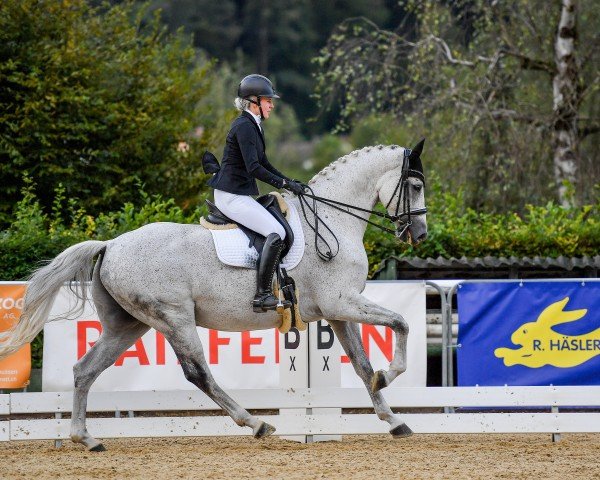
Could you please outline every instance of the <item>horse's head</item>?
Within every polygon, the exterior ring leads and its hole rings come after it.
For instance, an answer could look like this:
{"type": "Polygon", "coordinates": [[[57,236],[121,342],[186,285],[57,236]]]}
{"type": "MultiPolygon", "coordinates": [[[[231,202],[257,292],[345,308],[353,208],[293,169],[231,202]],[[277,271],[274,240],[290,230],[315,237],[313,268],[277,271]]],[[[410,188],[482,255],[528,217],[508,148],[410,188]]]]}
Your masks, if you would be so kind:
{"type": "Polygon", "coordinates": [[[385,205],[389,215],[393,216],[396,226],[396,236],[401,240],[415,245],[426,239],[427,233],[426,213],[424,192],[425,180],[420,156],[422,152],[424,143],[424,138],[411,150],[405,148],[405,153],[398,160],[398,166],[385,174],[379,183],[379,200],[385,205]]]}

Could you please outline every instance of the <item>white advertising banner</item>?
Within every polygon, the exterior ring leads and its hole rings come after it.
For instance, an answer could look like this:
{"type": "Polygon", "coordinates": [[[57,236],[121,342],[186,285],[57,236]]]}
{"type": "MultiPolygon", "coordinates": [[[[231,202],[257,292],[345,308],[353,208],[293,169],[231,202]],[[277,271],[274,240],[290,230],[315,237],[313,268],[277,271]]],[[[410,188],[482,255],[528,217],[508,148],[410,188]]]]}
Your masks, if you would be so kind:
{"type": "MultiPolygon", "coordinates": [[[[198,333],[203,344],[205,356],[212,374],[222,387],[227,389],[279,387],[278,361],[278,347],[279,333],[275,330],[244,332],[223,332],[198,328],[198,333]]],[[[193,390],[197,388],[187,381],[172,349],[162,334],[151,329],[118,359],[115,364],[101,374],[92,387],[92,391],[184,390],[193,390]]],[[[86,309],[77,320],[63,320],[47,323],[44,329],[44,351],[42,381],[43,391],[69,391],[73,389],[72,367],[91,347],[100,337],[101,325],[92,303],[86,301],[86,309]]],[[[62,287],[53,307],[50,318],[68,310],[74,297],[67,287],[62,287]]]]}
{"type": "MultiPolygon", "coordinates": [[[[216,381],[225,389],[258,388],[278,388],[280,384],[280,346],[286,339],[275,330],[240,332],[223,332],[198,328],[198,333],[204,347],[205,358],[216,381]]],[[[197,388],[186,380],[171,347],[160,333],[150,330],[119,358],[114,365],[101,374],[92,387],[92,391],[183,390],[193,390],[197,388]]],[[[99,338],[102,327],[92,303],[87,301],[85,311],[77,319],[48,322],[44,329],[43,391],[69,391],[73,389],[72,367],[92,346],[99,338]]],[[[410,324],[408,371],[391,385],[425,386],[426,367],[425,310],[425,284],[369,282],[364,295],[385,307],[400,312],[410,324]]],[[[367,326],[361,332],[375,369],[387,367],[393,351],[393,335],[383,329],[367,326]]],[[[60,291],[52,310],[51,318],[69,310],[75,298],[67,286],[60,291]]],[[[343,354],[341,360],[341,387],[363,386],[343,354]]],[[[318,368],[327,371],[336,368],[336,355],[318,368]]],[[[307,372],[308,365],[295,365],[294,368],[307,372]]],[[[301,362],[304,355],[300,355],[296,362],[301,362]]],[[[323,341],[328,339],[324,332],[323,341]]],[[[290,359],[284,358],[282,364],[290,359]]]]}

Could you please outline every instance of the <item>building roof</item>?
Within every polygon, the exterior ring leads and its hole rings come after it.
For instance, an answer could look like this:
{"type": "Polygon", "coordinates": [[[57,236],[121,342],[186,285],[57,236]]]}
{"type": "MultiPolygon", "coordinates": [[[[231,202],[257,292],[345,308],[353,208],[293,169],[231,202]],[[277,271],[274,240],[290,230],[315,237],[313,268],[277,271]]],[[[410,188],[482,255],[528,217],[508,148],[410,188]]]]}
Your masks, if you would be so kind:
{"type": "Polygon", "coordinates": [[[434,258],[390,257],[384,260],[374,275],[374,279],[443,278],[537,278],[559,277],[571,278],[578,277],[597,278],[600,267],[600,255],[591,257],[587,256],[570,258],[562,256],[556,258],[542,257],[506,257],[446,258],[440,257],[434,258]]]}

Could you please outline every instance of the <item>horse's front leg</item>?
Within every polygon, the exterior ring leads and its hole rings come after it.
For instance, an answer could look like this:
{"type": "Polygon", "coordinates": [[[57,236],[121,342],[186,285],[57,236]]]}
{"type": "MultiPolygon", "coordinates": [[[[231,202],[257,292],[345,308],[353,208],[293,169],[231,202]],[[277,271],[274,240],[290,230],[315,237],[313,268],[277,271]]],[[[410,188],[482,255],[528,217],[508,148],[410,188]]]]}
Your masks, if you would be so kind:
{"type": "Polygon", "coordinates": [[[380,391],[374,392],[371,388],[371,381],[374,372],[364,349],[360,336],[358,325],[355,323],[328,320],[343,348],[350,360],[357,374],[364,382],[373,403],[375,411],[379,418],[389,423],[390,427],[390,433],[396,437],[405,437],[412,435],[412,430],[397,416],[392,412],[385,399],[380,391]]]}
{"type": "Polygon", "coordinates": [[[342,297],[335,304],[322,308],[325,318],[335,320],[384,326],[391,328],[396,337],[394,356],[388,371],[379,370],[372,376],[370,385],[373,393],[387,386],[397,377],[407,369],[407,338],[409,330],[408,324],[401,315],[386,309],[378,305],[359,294],[342,296],[342,297]]]}

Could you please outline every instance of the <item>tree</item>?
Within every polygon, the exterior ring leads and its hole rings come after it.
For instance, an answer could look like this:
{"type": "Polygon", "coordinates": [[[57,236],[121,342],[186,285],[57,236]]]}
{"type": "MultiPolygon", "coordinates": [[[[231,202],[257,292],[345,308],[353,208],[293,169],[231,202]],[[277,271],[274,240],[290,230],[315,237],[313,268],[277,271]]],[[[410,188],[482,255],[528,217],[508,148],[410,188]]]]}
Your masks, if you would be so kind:
{"type": "Polygon", "coordinates": [[[395,31],[381,29],[363,18],[346,21],[333,33],[317,61],[319,66],[317,95],[323,108],[340,103],[344,120],[343,128],[366,112],[387,112],[406,119],[407,112],[411,113],[407,121],[432,130],[439,141],[444,141],[444,155],[451,157],[442,168],[458,173],[453,177],[466,185],[471,183],[473,204],[524,206],[524,202],[556,196],[564,206],[576,200],[572,195],[575,190],[581,200],[592,199],[594,185],[599,182],[598,152],[589,137],[599,131],[598,94],[600,83],[598,68],[600,45],[597,29],[600,7],[597,2],[582,0],[519,0],[512,2],[481,0],[458,0],[450,3],[439,0],[409,1],[404,3],[410,13],[395,31]]]}
{"type": "MultiPolygon", "coordinates": [[[[363,15],[383,27],[398,14],[395,0],[338,0],[334,2],[325,2],[321,0],[225,0],[218,2],[211,0],[150,0],[150,10],[160,9],[162,20],[172,32],[182,27],[193,36],[194,46],[223,63],[227,63],[233,67],[239,76],[254,72],[270,76],[274,81],[277,89],[285,102],[292,105],[298,117],[303,120],[314,116],[316,112],[314,103],[310,97],[314,87],[312,77],[313,67],[311,60],[325,43],[332,29],[341,21],[349,16],[363,15]]],[[[300,125],[305,133],[322,132],[331,119],[322,117],[318,122],[304,122],[300,125]]],[[[115,4],[124,0],[110,0],[115,4]]],[[[137,0],[144,3],[149,0],[137,0]]],[[[98,2],[103,0],[88,0],[98,2]]]]}
{"type": "Polygon", "coordinates": [[[0,220],[7,219],[14,203],[19,199],[25,172],[35,181],[40,202],[48,209],[57,185],[62,184],[68,197],[78,197],[90,213],[119,208],[124,202],[136,200],[138,182],[144,183],[148,192],[171,196],[181,202],[197,198],[204,176],[200,171],[198,159],[210,129],[217,120],[207,118],[198,107],[202,99],[209,95],[211,62],[200,59],[185,37],[166,35],[157,18],[143,22],[144,12],[138,12],[130,5],[91,8],[84,0],[5,0],[0,5],[0,180],[3,189],[0,198],[0,220]],[[198,126],[205,128],[202,136],[195,135],[198,126]]]}

